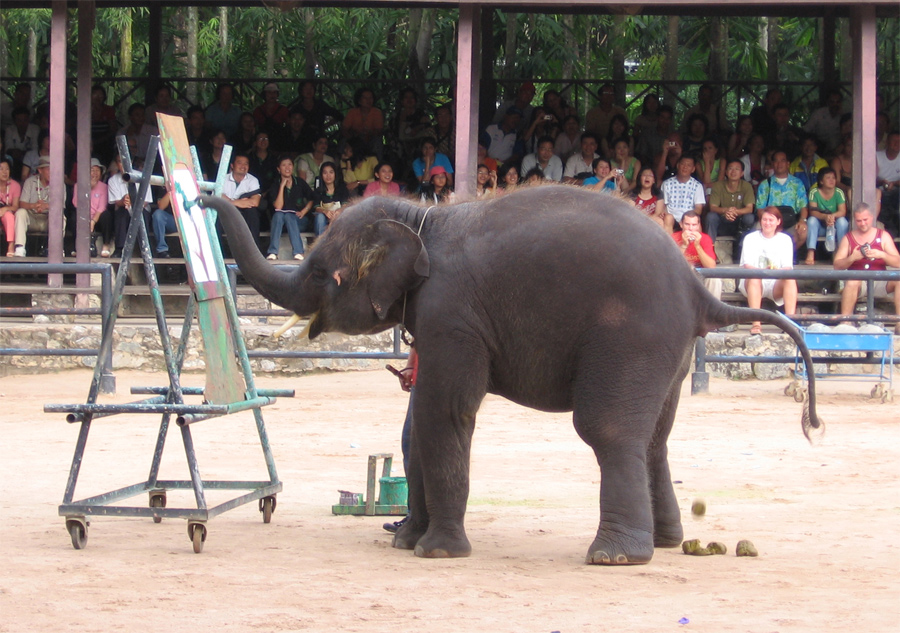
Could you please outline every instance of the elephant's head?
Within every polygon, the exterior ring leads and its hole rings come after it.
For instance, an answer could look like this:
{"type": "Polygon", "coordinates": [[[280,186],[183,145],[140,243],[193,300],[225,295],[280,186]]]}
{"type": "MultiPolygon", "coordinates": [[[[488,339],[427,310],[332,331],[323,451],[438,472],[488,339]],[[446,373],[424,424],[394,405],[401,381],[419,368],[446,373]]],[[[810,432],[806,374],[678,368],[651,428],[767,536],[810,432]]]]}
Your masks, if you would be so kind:
{"type": "Polygon", "coordinates": [[[310,316],[309,338],[313,338],[323,331],[336,331],[352,334],[372,333],[388,329],[402,320],[405,294],[420,285],[429,274],[428,253],[416,232],[397,218],[407,218],[419,208],[399,199],[370,198],[347,208],[318,239],[302,264],[287,273],[270,264],[259,251],[246,224],[236,208],[224,198],[201,196],[201,204],[216,210],[227,234],[232,253],[245,279],[264,297],[302,317],[310,316]]]}

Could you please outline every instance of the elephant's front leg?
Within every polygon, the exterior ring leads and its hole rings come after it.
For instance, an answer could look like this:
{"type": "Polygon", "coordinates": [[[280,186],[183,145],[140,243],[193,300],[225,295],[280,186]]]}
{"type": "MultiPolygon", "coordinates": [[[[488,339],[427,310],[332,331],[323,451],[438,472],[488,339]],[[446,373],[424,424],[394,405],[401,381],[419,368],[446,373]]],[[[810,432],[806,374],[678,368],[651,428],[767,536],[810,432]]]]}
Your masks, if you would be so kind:
{"type": "MultiPolygon", "coordinates": [[[[429,521],[425,498],[423,479],[415,433],[413,428],[410,439],[409,453],[409,463],[406,472],[408,487],[408,513],[406,522],[399,528],[393,539],[392,544],[394,548],[413,550],[419,540],[427,530],[429,521]]],[[[412,412],[413,402],[410,402],[410,409],[412,412]]],[[[415,391],[412,397],[414,402],[415,391]]]]}
{"type": "Polygon", "coordinates": [[[413,480],[410,496],[411,522],[399,530],[394,543],[396,547],[414,547],[416,556],[434,558],[468,556],[472,551],[464,529],[464,519],[469,489],[469,465],[471,441],[475,423],[475,415],[486,389],[486,362],[483,370],[473,369],[473,364],[451,354],[439,356],[428,355],[420,348],[420,369],[413,406],[413,426],[412,445],[415,462],[411,467],[413,480]]]}

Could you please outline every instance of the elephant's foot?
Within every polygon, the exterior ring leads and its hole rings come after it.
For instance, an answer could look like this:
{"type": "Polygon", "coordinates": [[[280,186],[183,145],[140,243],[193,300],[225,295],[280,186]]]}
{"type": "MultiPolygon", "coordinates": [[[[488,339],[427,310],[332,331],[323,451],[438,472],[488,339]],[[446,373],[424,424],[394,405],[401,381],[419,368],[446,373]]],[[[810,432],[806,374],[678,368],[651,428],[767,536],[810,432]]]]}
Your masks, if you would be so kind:
{"type": "Polygon", "coordinates": [[[684,534],[682,526],[680,522],[668,524],[659,524],[655,525],[653,539],[654,543],[654,547],[663,548],[672,548],[679,547],[682,543],[684,534]]]}
{"type": "Polygon", "coordinates": [[[653,543],[649,534],[639,538],[620,533],[601,530],[589,548],[585,561],[588,564],[613,565],[628,565],[645,564],[649,562],[653,555],[653,543]]]}
{"type": "Polygon", "coordinates": [[[471,546],[463,530],[453,531],[452,533],[430,529],[417,542],[414,549],[414,554],[419,557],[428,558],[449,558],[468,557],[471,553],[471,546]]]}
{"type": "Polygon", "coordinates": [[[427,523],[417,523],[412,516],[408,515],[409,519],[399,527],[393,538],[392,543],[393,547],[399,549],[413,550],[417,543],[426,532],[428,527],[427,523]]]}

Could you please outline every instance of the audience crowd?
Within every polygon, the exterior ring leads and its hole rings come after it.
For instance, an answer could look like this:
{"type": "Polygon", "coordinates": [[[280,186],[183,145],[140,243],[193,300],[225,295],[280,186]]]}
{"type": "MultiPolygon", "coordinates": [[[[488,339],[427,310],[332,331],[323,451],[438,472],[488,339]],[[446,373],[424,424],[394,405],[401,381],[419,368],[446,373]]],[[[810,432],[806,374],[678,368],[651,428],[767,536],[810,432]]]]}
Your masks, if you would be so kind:
{"type": "MultiPolygon", "coordinates": [[[[721,235],[733,235],[734,261],[756,268],[764,257],[771,268],[831,259],[839,268],[858,256],[856,210],[865,207],[885,244],[900,231],[900,133],[879,101],[877,136],[877,197],[866,205],[853,200],[852,119],[840,90],[832,90],[802,126],[796,124],[779,88],[769,89],[759,107],[731,122],[709,85],[699,87],[697,102],[677,121],[674,110],[651,93],[644,98],[640,114],[631,122],[611,83],[601,86],[597,105],[588,111],[583,123],[558,91],[548,90],[538,99],[533,83],[527,82],[484,123],[479,139],[475,196],[487,199],[533,183],[560,182],[624,196],[674,238],[694,266],[715,266],[714,242],[721,235]],[[778,234],[777,249],[769,252],[762,246],[778,234]]],[[[431,204],[454,201],[455,105],[451,100],[429,111],[412,88],[401,90],[397,103],[383,112],[372,88],[358,89],[351,109],[343,113],[324,101],[312,81],[302,81],[294,99],[283,100],[278,83],[266,84],[259,105],[245,111],[236,105],[234,86],[220,84],[213,104],[180,109],[169,86],[160,86],[151,104],[134,103],[127,109],[128,122],[119,122],[102,86],[92,88],[91,253],[112,256],[121,252],[131,207],[115,148],[115,136],[125,135],[133,161],[140,167],[149,137],[157,133],[155,112],[184,117],[189,141],[197,147],[205,179],[216,180],[226,143],[234,147],[222,195],[233,200],[268,258],[277,259],[280,236],[286,229],[295,259],[303,259],[302,232],[322,233],[344,205],[356,198],[374,195],[407,195],[431,204]],[[260,240],[265,229],[271,234],[267,244],[260,240]]],[[[49,119],[47,107],[32,107],[30,84],[22,83],[2,106],[2,144],[0,148],[0,223],[7,242],[7,256],[25,256],[27,232],[47,229],[49,158],[49,119]]],[[[165,234],[176,227],[164,191],[152,191],[142,208],[155,235],[156,256],[167,257],[165,234]]],[[[792,308],[797,290],[788,284],[741,284],[751,303],[766,295],[792,308]]],[[[75,186],[73,129],[66,136],[66,185],[75,186]]],[[[893,256],[868,243],[864,252],[893,267],[893,256]]],[[[74,194],[65,214],[72,228],[76,201],[74,194]]]]}

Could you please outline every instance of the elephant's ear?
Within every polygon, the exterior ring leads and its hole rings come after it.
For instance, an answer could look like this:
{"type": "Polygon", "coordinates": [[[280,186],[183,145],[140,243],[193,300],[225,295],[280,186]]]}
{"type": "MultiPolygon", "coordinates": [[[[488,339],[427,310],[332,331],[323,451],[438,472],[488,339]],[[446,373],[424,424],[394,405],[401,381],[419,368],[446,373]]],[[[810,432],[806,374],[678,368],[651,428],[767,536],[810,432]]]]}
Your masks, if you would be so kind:
{"type": "Polygon", "coordinates": [[[358,282],[365,284],[373,308],[380,320],[385,319],[391,306],[408,291],[417,287],[429,276],[430,266],[428,254],[420,238],[406,225],[395,220],[377,220],[369,229],[365,239],[366,243],[356,271],[358,282]]]}

